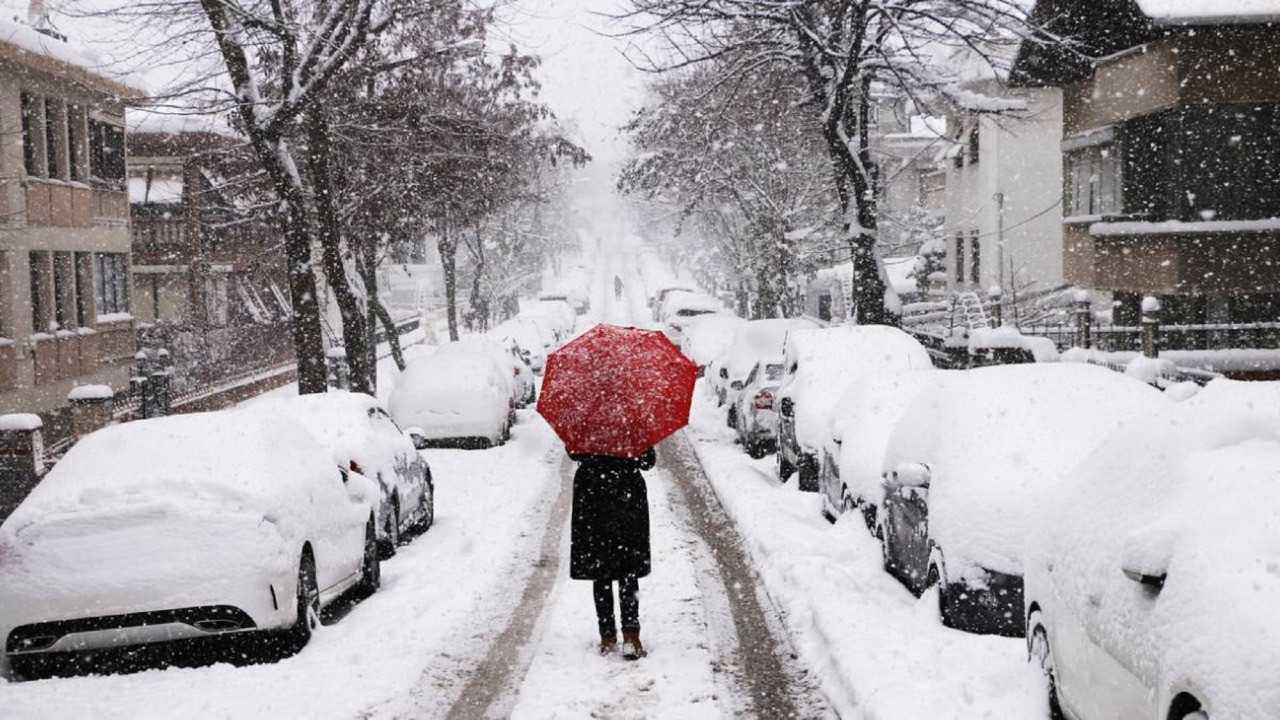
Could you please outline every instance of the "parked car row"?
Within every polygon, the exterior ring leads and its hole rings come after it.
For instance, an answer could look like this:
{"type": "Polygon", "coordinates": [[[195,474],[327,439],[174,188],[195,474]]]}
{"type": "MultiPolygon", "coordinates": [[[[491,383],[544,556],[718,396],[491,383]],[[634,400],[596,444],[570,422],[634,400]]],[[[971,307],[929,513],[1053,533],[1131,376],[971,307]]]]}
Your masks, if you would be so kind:
{"type": "Polygon", "coordinates": [[[75,669],[87,658],[161,644],[251,641],[271,652],[293,652],[307,643],[323,609],[351,592],[372,593],[380,587],[380,562],[411,536],[426,531],[434,521],[434,479],[411,440],[373,398],[341,392],[267,401],[233,410],[152,419],[111,426],[86,436],[71,449],[0,528],[0,637],[8,666],[19,677],[36,677],[75,669]]]}
{"type": "Polygon", "coordinates": [[[916,595],[935,594],[942,622],[961,631],[1025,637],[1029,659],[1046,674],[1052,718],[1095,720],[1118,718],[1280,718],[1280,685],[1274,682],[1280,632],[1270,617],[1280,598],[1280,491],[1280,383],[1215,382],[1180,403],[1136,379],[1092,365],[1047,362],[956,370],[935,370],[918,342],[895,329],[870,327],[817,328],[803,320],[738,322],[726,342],[727,323],[689,327],[684,347],[724,346],[708,367],[706,385],[750,455],[760,457],[777,444],[779,479],[798,473],[802,490],[818,490],[828,519],[852,514],[879,540],[885,570],[916,595]]]}

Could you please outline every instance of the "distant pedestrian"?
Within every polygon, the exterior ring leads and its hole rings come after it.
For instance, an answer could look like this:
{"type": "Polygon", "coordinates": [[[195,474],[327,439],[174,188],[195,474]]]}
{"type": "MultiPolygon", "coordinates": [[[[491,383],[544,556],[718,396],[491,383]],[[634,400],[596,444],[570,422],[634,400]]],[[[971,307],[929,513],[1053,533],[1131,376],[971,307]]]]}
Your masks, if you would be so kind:
{"type": "Polygon", "coordinates": [[[620,276],[615,276],[615,280],[614,284],[615,288],[615,297],[620,300],[622,297],[624,286],[623,282],[620,276]]]}
{"type": "Polygon", "coordinates": [[[632,661],[646,654],[640,639],[638,578],[647,576],[651,570],[649,513],[646,487],[641,471],[655,467],[656,455],[652,448],[637,458],[624,458],[600,455],[569,455],[580,464],[574,478],[571,535],[571,553],[570,574],[573,579],[593,581],[593,593],[600,637],[601,655],[612,653],[618,646],[618,628],[614,611],[613,584],[617,582],[621,620],[623,657],[632,661]]]}

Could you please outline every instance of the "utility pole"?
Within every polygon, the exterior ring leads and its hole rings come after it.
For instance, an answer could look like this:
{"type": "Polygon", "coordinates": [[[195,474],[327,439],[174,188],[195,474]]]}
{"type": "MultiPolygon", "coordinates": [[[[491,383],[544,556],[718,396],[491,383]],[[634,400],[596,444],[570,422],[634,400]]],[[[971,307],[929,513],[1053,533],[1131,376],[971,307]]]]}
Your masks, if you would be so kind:
{"type": "Polygon", "coordinates": [[[1005,196],[1003,192],[996,192],[993,197],[997,207],[997,256],[998,282],[1000,287],[1004,288],[1006,283],[1004,258],[1005,252],[1005,243],[1004,232],[1005,220],[1004,216],[1005,208],[1005,196]]]}

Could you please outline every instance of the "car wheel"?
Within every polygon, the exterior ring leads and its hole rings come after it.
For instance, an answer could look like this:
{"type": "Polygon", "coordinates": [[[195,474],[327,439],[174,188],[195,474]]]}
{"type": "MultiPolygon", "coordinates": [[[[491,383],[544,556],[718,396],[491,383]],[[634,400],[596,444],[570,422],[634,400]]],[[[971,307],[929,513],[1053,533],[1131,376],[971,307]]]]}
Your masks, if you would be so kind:
{"type": "Polygon", "coordinates": [[[419,505],[419,510],[418,533],[424,533],[430,529],[434,522],[434,487],[428,482],[424,488],[419,505]]]}
{"type": "Polygon", "coordinates": [[[767,449],[764,443],[759,441],[749,440],[745,444],[745,449],[748,456],[754,459],[763,459],[767,454],[767,449]]]}
{"type": "Polygon", "coordinates": [[[362,596],[370,596],[379,589],[381,580],[380,569],[381,556],[378,548],[375,519],[371,516],[367,524],[361,567],[361,579],[357,589],[362,596]]]}
{"type": "Polygon", "coordinates": [[[849,514],[853,512],[857,509],[857,504],[846,487],[843,487],[841,495],[842,499],[841,504],[841,514],[849,514]]]}
{"type": "Polygon", "coordinates": [[[398,495],[392,497],[392,506],[384,525],[384,536],[379,544],[380,557],[385,560],[394,557],[400,544],[400,508],[398,495]]]}
{"type": "Polygon", "coordinates": [[[309,551],[304,551],[300,562],[296,603],[297,603],[297,619],[289,632],[288,651],[296,653],[308,644],[313,633],[320,626],[320,596],[314,559],[309,551]]]}
{"type": "MultiPolygon", "coordinates": [[[[1046,631],[1042,624],[1036,623],[1033,627],[1029,648],[1029,662],[1038,663],[1046,678],[1049,713],[1050,720],[1065,720],[1065,715],[1062,710],[1059,700],[1052,655],[1046,631]]],[[[1033,615],[1033,621],[1037,619],[1033,615]]]]}
{"type": "Polygon", "coordinates": [[[944,580],[942,572],[936,563],[930,563],[924,587],[925,592],[932,587],[937,586],[939,619],[944,626],[954,628],[955,614],[951,605],[951,596],[948,583],[944,580]]]}
{"type": "Polygon", "coordinates": [[[790,476],[795,473],[795,467],[785,457],[780,448],[777,454],[777,475],[780,482],[785,483],[789,480],[790,476]]]}
{"type": "Polygon", "coordinates": [[[798,489],[803,492],[818,492],[820,488],[819,485],[819,469],[817,459],[803,454],[800,459],[798,470],[798,489]]]}

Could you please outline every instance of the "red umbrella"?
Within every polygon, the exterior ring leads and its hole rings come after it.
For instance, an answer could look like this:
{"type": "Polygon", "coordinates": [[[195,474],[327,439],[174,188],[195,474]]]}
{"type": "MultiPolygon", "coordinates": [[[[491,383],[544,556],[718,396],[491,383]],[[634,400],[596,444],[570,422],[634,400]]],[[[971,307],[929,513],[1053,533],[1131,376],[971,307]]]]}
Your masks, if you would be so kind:
{"type": "Polygon", "coordinates": [[[637,457],[687,424],[698,367],[661,333],[600,324],[548,356],[538,410],[564,442],[569,453],[637,457]]]}

